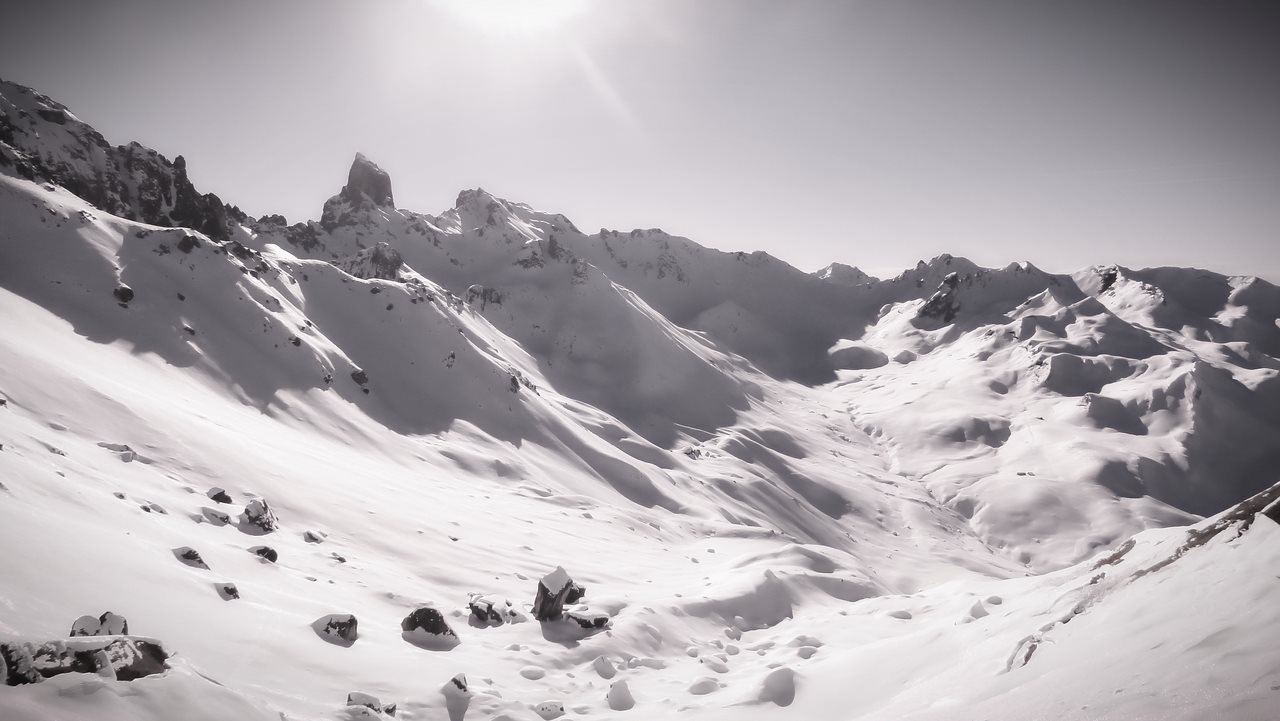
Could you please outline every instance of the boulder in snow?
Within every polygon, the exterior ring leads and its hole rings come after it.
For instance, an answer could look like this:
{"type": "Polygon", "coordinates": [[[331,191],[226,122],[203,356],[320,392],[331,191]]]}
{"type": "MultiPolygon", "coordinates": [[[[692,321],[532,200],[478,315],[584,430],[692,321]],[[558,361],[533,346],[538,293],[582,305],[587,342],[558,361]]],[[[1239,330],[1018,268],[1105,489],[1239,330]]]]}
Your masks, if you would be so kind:
{"type": "Polygon", "coordinates": [[[386,704],[382,704],[378,698],[372,695],[361,692],[352,692],[347,695],[346,707],[359,707],[369,709],[376,713],[383,714],[393,717],[396,715],[397,707],[396,703],[386,704]]]}
{"type": "Polygon", "coordinates": [[[358,622],[355,616],[350,614],[330,614],[321,617],[311,624],[314,631],[323,639],[337,645],[350,646],[358,639],[358,622]]]}
{"type": "Polygon", "coordinates": [[[253,553],[263,559],[274,564],[278,559],[278,552],[274,549],[268,546],[262,545],[249,548],[249,552],[253,553]]]}
{"type": "Polygon", "coordinates": [[[48,678],[66,673],[101,674],[124,682],[163,672],[168,669],[167,660],[168,654],[157,641],[133,637],[112,635],[95,638],[76,637],[65,641],[59,640],[39,644],[23,642],[0,643],[0,655],[5,671],[5,684],[10,685],[36,683],[48,678]]]}
{"type": "Polygon", "coordinates": [[[262,499],[254,499],[247,504],[241,516],[241,529],[258,534],[273,533],[278,527],[278,519],[266,501],[262,499]]]}
{"type": "Polygon", "coordinates": [[[620,680],[615,682],[611,685],[607,694],[607,702],[610,708],[615,711],[623,711],[631,709],[635,706],[635,701],[628,684],[626,680],[620,680]]]}
{"type": "Polygon", "coordinates": [[[527,620],[524,614],[509,600],[478,594],[471,594],[468,604],[470,612],[469,622],[474,626],[482,627],[502,625],[506,623],[517,623],[527,620]]]}
{"type": "Polygon", "coordinates": [[[542,578],[539,583],[533,606],[534,617],[539,621],[549,621],[558,620],[563,616],[564,604],[575,603],[585,595],[585,588],[574,582],[562,567],[558,567],[542,578]]]}
{"type": "Polygon", "coordinates": [[[117,635],[128,635],[128,621],[123,617],[107,610],[97,618],[86,615],[79,618],[74,622],[69,635],[71,637],[117,635]]]}
{"type": "Polygon", "coordinates": [[[435,650],[445,650],[457,645],[459,641],[458,637],[445,620],[442,613],[434,607],[421,605],[404,618],[401,625],[403,638],[415,645],[435,650]]]}
{"type": "Polygon", "coordinates": [[[184,546],[173,549],[173,553],[177,559],[189,566],[209,571],[209,567],[197,550],[190,547],[184,546]]]}

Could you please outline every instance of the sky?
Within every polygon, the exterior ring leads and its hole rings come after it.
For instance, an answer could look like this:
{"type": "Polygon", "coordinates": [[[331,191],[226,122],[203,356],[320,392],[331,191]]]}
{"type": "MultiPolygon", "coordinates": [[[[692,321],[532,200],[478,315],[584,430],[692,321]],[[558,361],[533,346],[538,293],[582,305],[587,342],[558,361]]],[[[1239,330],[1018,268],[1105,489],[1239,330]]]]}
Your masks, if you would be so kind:
{"type": "Polygon", "coordinates": [[[253,214],[282,213],[292,221],[319,217],[322,202],[341,188],[355,152],[363,152],[392,175],[397,206],[434,214],[452,206],[459,189],[476,187],[571,218],[584,231],[657,227],[724,250],[764,250],[808,271],[839,260],[884,276],[946,251],[992,267],[1023,260],[1060,273],[1095,264],[1188,265],[1280,281],[1280,3],[1164,0],[935,0],[218,0],[11,0],[0,13],[0,77],[34,87],[65,104],[116,144],[136,140],[171,157],[182,153],[194,183],[253,214]]]}

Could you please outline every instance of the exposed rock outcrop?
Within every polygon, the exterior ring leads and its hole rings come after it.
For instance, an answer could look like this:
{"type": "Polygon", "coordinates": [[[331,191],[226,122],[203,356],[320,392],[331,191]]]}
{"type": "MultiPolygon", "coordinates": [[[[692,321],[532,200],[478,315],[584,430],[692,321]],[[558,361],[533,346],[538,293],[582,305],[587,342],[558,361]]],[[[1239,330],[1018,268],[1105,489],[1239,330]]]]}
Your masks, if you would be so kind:
{"type": "Polygon", "coordinates": [[[168,669],[167,659],[169,655],[156,640],[113,635],[94,638],[82,637],[41,643],[21,642],[0,643],[0,663],[3,667],[5,683],[10,686],[41,682],[45,679],[66,673],[81,673],[102,675],[121,681],[130,681],[147,676],[162,673],[168,669]]]}

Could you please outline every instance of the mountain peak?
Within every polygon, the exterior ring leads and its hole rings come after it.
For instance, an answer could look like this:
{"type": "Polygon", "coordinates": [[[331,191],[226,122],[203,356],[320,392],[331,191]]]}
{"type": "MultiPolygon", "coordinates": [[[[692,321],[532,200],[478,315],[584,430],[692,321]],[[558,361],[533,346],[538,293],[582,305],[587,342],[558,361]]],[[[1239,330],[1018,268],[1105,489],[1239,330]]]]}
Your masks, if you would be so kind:
{"type": "Polygon", "coordinates": [[[874,278],[857,267],[835,262],[813,273],[818,279],[841,285],[858,285],[876,280],[874,278]]]}
{"type": "Polygon", "coordinates": [[[365,196],[376,205],[394,207],[391,179],[386,172],[362,153],[357,152],[349,172],[347,184],[343,189],[341,195],[353,203],[357,203],[365,196]]]}

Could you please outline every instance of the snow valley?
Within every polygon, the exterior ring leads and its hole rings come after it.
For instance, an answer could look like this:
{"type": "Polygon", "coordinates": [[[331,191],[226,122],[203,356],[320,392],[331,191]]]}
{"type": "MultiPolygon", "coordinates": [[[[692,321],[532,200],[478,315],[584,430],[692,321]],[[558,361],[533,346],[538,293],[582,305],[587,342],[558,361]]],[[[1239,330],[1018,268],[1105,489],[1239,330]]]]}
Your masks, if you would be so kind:
{"type": "Polygon", "coordinates": [[[1106,264],[1057,275],[1020,262],[992,270],[946,254],[882,280],[841,264],[807,274],[763,253],[723,253],[656,229],[584,233],[566,217],[469,189],[437,216],[396,208],[391,176],[361,155],[314,222],[248,215],[193,186],[183,161],[135,144],[116,146],[61,104],[19,84],[0,83],[0,660],[0,718],[39,719],[841,719],[1275,719],[1280,685],[1280,289],[1264,280],[1186,268],[1134,269],[1106,264]]]}

